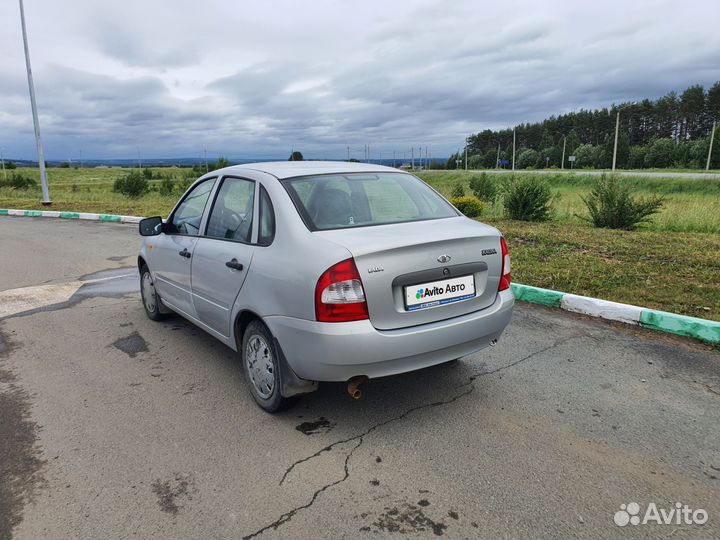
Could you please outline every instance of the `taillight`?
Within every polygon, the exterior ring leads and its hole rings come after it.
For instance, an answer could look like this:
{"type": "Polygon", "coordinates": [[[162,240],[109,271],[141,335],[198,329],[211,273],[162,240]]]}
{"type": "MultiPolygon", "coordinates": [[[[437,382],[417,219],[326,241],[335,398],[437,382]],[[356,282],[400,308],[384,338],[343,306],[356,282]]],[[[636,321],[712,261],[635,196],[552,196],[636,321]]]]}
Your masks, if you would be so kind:
{"type": "Polygon", "coordinates": [[[501,277],[498,290],[502,291],[510,288],[511,280],[511,269],[510,256],[507,244],[505,239],[501,237],[502,268],[501,277]]]}
{"type": "Polygon", "coordinates": [[[327,270],[322,274],[317,283],[315,293],[316,320],[322,322],[344,322],[368,319],[368,311],[361,279],[353,258],[338,263],[327,270]]]}

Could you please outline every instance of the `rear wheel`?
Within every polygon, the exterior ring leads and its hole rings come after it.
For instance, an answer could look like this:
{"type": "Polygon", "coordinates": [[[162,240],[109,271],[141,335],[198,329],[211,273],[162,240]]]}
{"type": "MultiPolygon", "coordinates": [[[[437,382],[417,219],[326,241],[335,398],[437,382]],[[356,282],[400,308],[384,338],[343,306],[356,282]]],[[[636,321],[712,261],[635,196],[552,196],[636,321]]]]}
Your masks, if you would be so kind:
{"type": "Polygon", "coordinates": [[[258,405],[267,412],[274,413],[286,408],[295,401],[291,398],[284,398],[281,393],[281,373],[278,356],[274,344],[274,339],[268,328],[260,321],[256,320],[249,323],[244,332],[241,351],[243,369],[248,386],[253,397],[258,405]]]}
{"type": "Polygon", "coordinates": [[[143,306],[147,315],[151,320],[158,321],[163,319],[167,316],[161,308],[160,299],[154,285],[154,281],[147,265],[143,265],[140,271],[141,289],[141,295],[143,303],[143,306]]]}

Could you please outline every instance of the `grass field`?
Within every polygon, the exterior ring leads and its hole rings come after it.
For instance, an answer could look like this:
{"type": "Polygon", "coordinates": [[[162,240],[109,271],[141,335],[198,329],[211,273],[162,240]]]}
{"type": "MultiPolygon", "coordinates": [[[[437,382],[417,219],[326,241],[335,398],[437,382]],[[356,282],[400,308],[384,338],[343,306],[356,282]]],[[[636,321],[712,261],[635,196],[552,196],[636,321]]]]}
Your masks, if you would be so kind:
{"type": "MultiPolygon", "coordinates": [[[[576,216],[586,214],[581,198],[590,191],[595,177],[566,174],[543,176],[557,194],[553,221],[546,223],[529,223],[505,220],[499,203],[487,209],[480,219],[499,228],[508,239],[513,259],[513,279],[518,282],[720,321],[720,181],[709,179],[622,178],[639,195],[659,194],[665,196],[665,207],[653,222],[631,232],[596,229],[576,216]]],[[[133,200],[112,192],[113,181],[120,175],[129,173],[129,169],[58,169],[49,170],[53,209],[136,215],[167,215],[180,194],[164,197],[155,192],[133,200]]],[[[448,197],[455,183],[463,182],[467,194],[471,194],[468,185],[472,172],[458,171],[427,171],[418,175],[448,197]]],[[[0,208],[41,209],[39,190],[20,191],[4,188],[0,190],[0,208]]],[[[154,170],[180,178],[186,174],[186,169],[163,168],[154,170]]],[[[19,169],[21,173],[38,179],[37,170],[19,169]]]]}

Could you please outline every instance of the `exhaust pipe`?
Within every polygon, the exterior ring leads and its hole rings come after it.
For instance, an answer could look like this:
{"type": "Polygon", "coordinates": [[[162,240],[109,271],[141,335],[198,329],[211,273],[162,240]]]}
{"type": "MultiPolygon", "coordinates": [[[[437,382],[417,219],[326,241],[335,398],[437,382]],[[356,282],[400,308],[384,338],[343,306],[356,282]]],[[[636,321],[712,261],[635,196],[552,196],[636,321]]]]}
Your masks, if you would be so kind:
{"type": "Polygon", "coordinates": [[[358,400],[362,398],[362,392],[359,386],[368,380],[368,376],[357,376],[352,378],[348,381],[347,388],[348,393],[353,399],[358,400]]]}

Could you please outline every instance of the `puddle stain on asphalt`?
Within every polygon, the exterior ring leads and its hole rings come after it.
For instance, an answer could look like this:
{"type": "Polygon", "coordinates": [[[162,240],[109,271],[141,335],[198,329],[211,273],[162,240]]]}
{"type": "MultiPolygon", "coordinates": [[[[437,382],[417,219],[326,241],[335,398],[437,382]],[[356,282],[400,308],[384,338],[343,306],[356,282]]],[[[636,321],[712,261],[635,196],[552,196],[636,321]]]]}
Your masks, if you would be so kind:
{"type": "Polygon", "coordinates": [[[4,344],[0,357],[0,380],[3,384],[0,390],[0,457],[0,538],[11,538],[13,530],[22,522],[24,506],[33,500],[36,490],[45,482],[40,473],[45,462],[42,458],[42,453],[37,444],[38,425],[31,420],[30,411],[30,395],[14,383],[16,377],[9,371],[2,369],[3,359],[14,345],[9,342],[0,332],[0,343],[4,344]]]}
{"type": "Polygon", "coordinates": [[[178,499],[192,500],[192,496],[196,491],[193,476],[176,473],[174,477],[168,480],[157,479],[151,484],[151,488],[157,497],[157,501],[159,506],[162,511],[173,515],[177,515],[183,505],[178,502],[178,499]]]}
{"type": "Polygon", "coordinates": [[[307,435],[313,435],[319,433],[326,433],[332,430],[335,425],[325,418],[321,416],[318,420],[310,422],[304,422],[298,425],[297,425],[295,429],[307,435]]]}
{"type": "Polygon", "coordinates": [[[140,352],[147,352],[147,344],[143,337],[136,331],[123,338],[118,339],[112,343],[113,346],[125,353],[132,358],[136,357],[140,352]]]}

